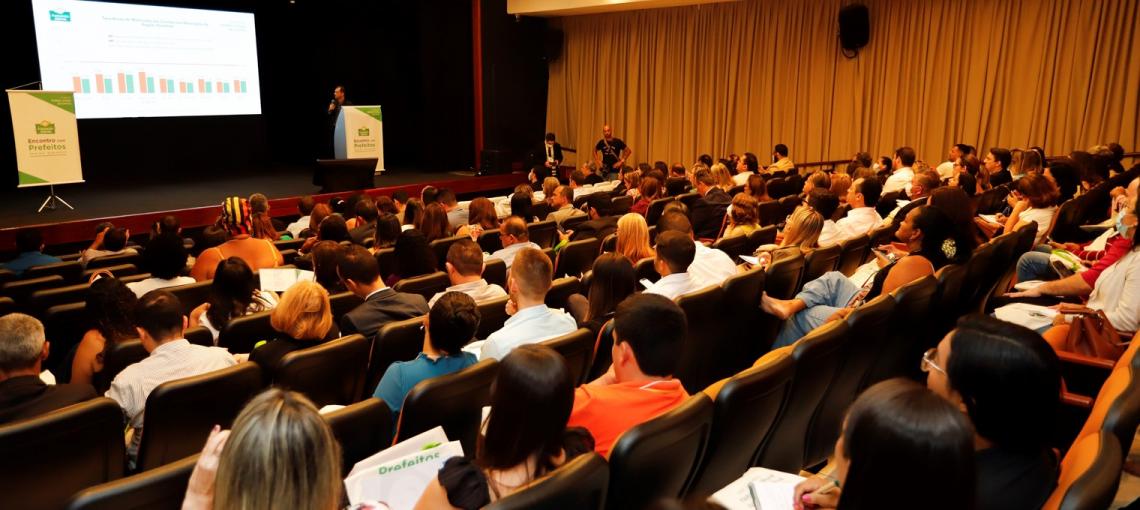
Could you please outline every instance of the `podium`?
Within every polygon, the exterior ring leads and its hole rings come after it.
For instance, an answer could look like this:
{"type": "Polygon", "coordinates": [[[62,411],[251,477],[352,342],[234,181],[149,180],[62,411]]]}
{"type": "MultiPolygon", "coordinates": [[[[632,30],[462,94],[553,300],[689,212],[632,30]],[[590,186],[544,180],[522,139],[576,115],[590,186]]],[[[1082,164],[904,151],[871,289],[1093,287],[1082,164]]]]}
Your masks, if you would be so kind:
{"type": "Polygon", "coordinates": [[[314,179],[314,184],[321,186],[323,192],[333,192],[366,189],[373,187],[373,176],[382,174],[384,170],[382,115],[381,106],[353,106],[345,105],[340,108],[333,132],[333,148],[334,160],[317,160],[318,167],[314,179]]]}

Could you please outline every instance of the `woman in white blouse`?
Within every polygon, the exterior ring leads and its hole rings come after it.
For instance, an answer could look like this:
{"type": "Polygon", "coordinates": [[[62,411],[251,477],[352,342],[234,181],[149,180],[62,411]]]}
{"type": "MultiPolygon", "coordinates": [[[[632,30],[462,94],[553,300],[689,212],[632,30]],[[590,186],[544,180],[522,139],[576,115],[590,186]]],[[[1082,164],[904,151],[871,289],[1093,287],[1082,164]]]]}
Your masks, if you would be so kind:
{"type": "Polygon", "coordinates": [[[273,309],[279,300],[274,292],[257,289],[257,278],[244,260],[237,257],[231,257],[218,262],[207,301],[193,310],[189,318],[189,327],[204,326],[210,331],[216,344],[220,333],[230,320],[249,314],[273,309]]]}
{"type": "Polygon", "coordinates": [[[1015,183],[1016,187],[1007,200],[1012,210],[1008,217],[1001,214],[996,215],[997,224],[979,218],[977,223],[990,238],[1002,226],[1005,232],[1013,232],[1022,225],[1031,222],[1037,223],[1037,232],[1034,245],[1039,245],[1045,240],[1051,229],[1058,210],[1059,190],[1051,180],[1040,174],[1031,174],[1023,176],[1015,183]]]}

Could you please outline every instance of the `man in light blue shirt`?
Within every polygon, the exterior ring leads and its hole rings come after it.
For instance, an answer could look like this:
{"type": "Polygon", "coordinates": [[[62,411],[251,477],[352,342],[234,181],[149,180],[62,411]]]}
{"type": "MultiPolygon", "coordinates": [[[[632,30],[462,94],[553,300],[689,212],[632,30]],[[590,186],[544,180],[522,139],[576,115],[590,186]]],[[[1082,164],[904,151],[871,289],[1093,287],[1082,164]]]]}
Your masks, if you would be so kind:
{"type": "Polygon", "coordinates": [[[447,292],[440,297],[424,318],[423,351],[412,361],[394,363],[387,368],[373,395],[383,400],[397,417],[403,401],[413,387],[423,380],[456,372],[475,364],[477,360],[475,355],[463,351],[462,347],[473,339],[479,322],[479,314],[474,300],[466,294],[459,292],[447,292]]]}
{"type": "Polygon", "coordinates": [[[14,259],[1,265],[0,267],[9,270],[21,276],[27,269],[36,266],[62,262],[59,258],[41,253],[44,245],[42,235],[38,229],[28,229],[17,232],[16,242],[19,255],[14,259]]]}
{"type": "Polygon", "coordinates": [[[515,347],[539,342],[573,332],[577,329],[576,321],[564,311],[548,308],[544,302],[546,294],[551,286],[553,269],[551,261],[543,252],[533,248],[525,248],[517,253],[509,272],[508,289],[510,299],[506,309],[511,316],[501,329],[491,334],[481,346],[479,359],[493,358],[500,360],[515,347]]]}
{"type": "Polygon", "coordinates": [[[510,268],[517,253],[521,250],[528,248],[539,249],[539,246],[529,240],[529,233],[525,221],[521,218],[517,216],[511,216],[500,224],[500,238],[501,242],[504,247],[487,256],[486,258],[497,258],[503,260],[507,268],[510,268]]]}

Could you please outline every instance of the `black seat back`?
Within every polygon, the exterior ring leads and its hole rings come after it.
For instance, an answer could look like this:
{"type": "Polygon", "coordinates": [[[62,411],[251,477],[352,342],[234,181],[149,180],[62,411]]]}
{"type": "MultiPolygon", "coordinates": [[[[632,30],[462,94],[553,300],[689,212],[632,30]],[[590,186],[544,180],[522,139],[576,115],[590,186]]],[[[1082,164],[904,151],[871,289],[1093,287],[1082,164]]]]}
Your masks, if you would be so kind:
{"type": "Polygon", "coordinates": [[[212,283],[212,280],[165,288],[164,290],[168,291],[175,295],[179,300],[183,308],[183,313],[188,316],[197,307],[207,301],[212,283]]]}
{"type": "Polygon", "coordinates": [[[184,459],[161,466],[124,478],[87,488],[72,497],[66,508],[70,510],[179,510],[185,497],[189,480],[199,456],[194,455],[184,459]]]}
{"type": "Polygon", "coordinates": [[[485,359],[470,367],[454,373],[421,381],[406,395],[397,424],[396,443],[441,425],[449,439],[460,440],[464,451],[469,455],[474,455],[483,407],[489,405],[491,386],[498,372],[498,362],[493,359],[485,359]]]}
{"type": "Polygon", "coordinates": [[[147,358],[149,354],[138,338],[116,342],[107,349],[103,362],[103,369],[95,375],[95,388],[99,394],[105,393],[109,388],[110,384],[119,373],[128,366],[147,358]]]}
{"type": "Polygon", "coordinates": [[[713,404],[705,395],[699,393],[671,411],[628,430],[619,437],[610,453],[610,486],[607,509],[626,509],[645,508],[648,504],[661,498],[679,498],[685,494],[693,478],[708,441],[712,426],[713,404]]]}
{"type": "Polygon", "coordinates": [[[585,379],[588,381],[594,380],[606,373],[612,364],[612,349],[614,342],[613,334],[614,330],[614,323],[612,319],[606,322],[600,329],[595,341],[593,359],[590,369],[585,379]]]}
{"type": "Polygon", "coordinates": [[[766,273],[762,268],[757,267],[745,272],[734,275],[725,280],[722,286],[724,293],[722,316],[728,318],[728,333],[730,338],[725,347],[727,351],[721,356],[727,370],[736,373],[749,367],[753,361],[770,348],[769,340],[756,336],[763,312],[759,309],[760,297],[764,290],[766,273]]]}
{"type": "Polygon", "coordinates": [[[476,339],[484,339],[492,333],[502,328],[505,322],[509,317],[506,312],[506,305],[509,300],[507,295],[497,299],[477,303],[477,308],[480,315],[480,320],[476,335],[476,339]]]}
{"type": "Polygon", "coordinates": [[[73,303],[85,302],[87,293],[90,286],[87,282],[79,284],[36,290],[30,294],[28,310],[41,317],[46,310],[52,306],[73,303]]]}
{"type": "Polygon", "coordinates": [[[927,349],[936,345],[942,336],[935,337],[931,334],[933,330],[930,326],[940,312],[933,306],[938,290],[938,279],[932,274],[897,288],[890,293],[896,303],[893,316],[885,332],[888,338],[867,376],[860,386],[860,391],[876,383],[893,377],[908,376],[921,379],[919,360],[927,349]]]}
{"type": "Polygon", "coordinates": [[[275,385],[304,394],[319,408],[329,404],[346,405],[358,401],[364,389],[364,378],[368,361],[369,342],[362,335],[354,334],[304,349],[293,351],[282,357],[279,367],[272,377],[275,385]]]}
{"type": "Polygon", "coordinates": [[[334,321],[339,322],[341,317],[363,303],[363,300],[350,292],[347,291],[335,294],[330,296],[331,311],[334,321]]]}
{"type": "Polygon", "coordinates": [[[258,342],[272,340],[277,334],[270,324],[271,309],[238,317],[232,318],[221,331],[218,337],[218,346],[226,348],[233,353],[246,353],[251,352],[253,348],[258,342]]]}
{"type": "Polygon", "coordinates": [[[568,298],[572,295],[579,292],[581,285],[579,279],[575,276],[567,276],[553,281],[545,297],[545,303],[548,307],[555,308],[565,308],[568,298]]]}
{"type": "Polygon", "coordinates": [[[610,473],[608,463],[598,453],[591,452],[576,457],[547,476],[521,490],[484,507],[488,510],[558,510],[563,509],[602,510],[605,505],[610,473]]]}
{"type": "Polygon", "coordinates": [[[723,238],[712,244],[711,248],[721,250],[732,258],[735,263],[740,263],[739,257],[742,255],[751,255],[755,248],[749,250],[750,243],[748,236],[742,235],[729,238],[723,238]]]}
{"type": "Polygon", "coordinates": [[[774,225],[767,225],[749,234],[749,246],[752,247],[750,251],[754,252],[759,246],[769,244],[775,244],[779,228],[774,225]]]}
{"type": "Polygon", "coordinates": [[[783,208],[777,199],[759,203],[759,216],[760,224],[766,226],[776,226],[785,222],[787,216],[783,212],[783,208]]]}
{"type": "Polygon", "coordinates": [[[725,300],[724,290],[717,285],[677,297],[676,302],[685,313],[687,321],[687,329],[677,369],[675,375],[682,383],[689,393],[696,393],[710,384],[733,373],[733,360],[727,359],[727,355],[731,353],[730,323],[725,320],[724,312],[725,300]]]}
{"type": "Polygon", "coordinates": [[[507,268],[505,263],[502,259],[492,258],[485,261],[482,276],[489,284],[496,284],[505,289],[507,284],[507,268]]]}
{"type": "Polygon", "coordinates": [[[889,214],[898,207],[897,199],[906,199],[905,193],[898,191],[890,191],[892,192],[883,193],[875,206],[876,212],[883,218],[887,218],[889,214]]]}
{"type": "Polygon", "coordinates": [[[601,241],[597,237],[570,242],[558,253],[553,277],[569,276],[580,277],[592,267],[594,260],[598,255],[601,241]]]}
{"type": "Polygon", "coordinates": [[[110,268],[108,267],[130,264],[137,266],[142,263],[142,254],[137,252],[135,253],[126,253],[95,258],[89,261],[86,267],[88,270],[93,269],[110,268]]]}
{"type": "Polygon", "coordinates": [[[12,298],[20,310],[27,311],[31,311],[28,306],[30,302],[29,296],[37,290],[66,286],[64,278],[58,275],[51,275],[46,276],[33,278],[25,278],[8,282],[0,285],[0,294],[12,298]]]}
{"type": "Polygon", "coordinates": [[[356,463],[388,447],[391,443],[393,421],[391,409],[382,400],[372,397],[323,415],[341,447],[343,461],[342,474],[347,475],[356,463]]]}
{"type": "Polygon", "coordinates": [[[623,195],[611,198],[612,204],[611,213],[620,215],[629,213],[634,202],[633,197],[629,195],[623,195]]]}
{"type": "Polygon", "coordinates": [[[661,216],[663,214],[665,206],[670,202],[674,201],[675,197],[667,197],[654,200],[649,204],[646,214],[646,220],[647,224],[653,226],[661,216]]]}
{"type": "Polygon", "coordinates": [[[435,256],[435,258],[440,268],[444,267],[444,263],[447,257],[447,253],[451,246],[453,244],[464,239],[470,239],[470,235],[458,235],[449,237],[433,240],[429,245],[435,256]]]}
{"type": "Polygon", "coordinates": [[[57,370],[60,363],[66,363],[68,354],[73,348],[79,344],[87,330],[92,326],[90,317],[83,302],[52,306],[47,309],[41,317],[45,328],[45,334],[51,345],[47,367],[57,370]]]}
{"type": "Polygon", "coordinates": [[[804,202],[797,194],[787,196],[783,197],[778,201],[781,208],[781,213],[785,218],[793,214],[798,207],[804,202]]]}
{"type": "Polygon", "coordinates": [[[836,268],[842,253],[842,247],[838,244],[813,250],[805,257],[804,271],[800,285],[801,289],[803,285],[820,277],[836,268]]]}
{"type": "Polygon", "coordinates": [[[866,234],[847,239],[839,244],[841,252],[837,265],[837,270],[841,272],[846,276],[851,276],[864,262],[867,258],[870,244],[870,236],[866,234]]]}
{"type": "Polygon", "coordinates": [[[696,494],[711,494],[729,484],[752,466],[756,455],[770,434],[791,389],[795,366],[790,355],[784,355],[760,366],[746,370],[729,379],[716,395],[712,434],[698,474],[689,492],[696,494]]]}
{"type": "Polygon", "coordinates": [[[654,267],[654,258],[650,257],[637,261],[634,265],[636,275],[639,281],[644,279],[654,283],[660,279],[661,277],[654,267]]]}
{"type": "Polygon", "coordinates": [[[485,230],[479,235],[478,242],[483,252],[489,253],[493,253],[503,248],[500,236],[500,232],[497,230],[485,230]]]}
{"type": "Polygon", "coordinates": [[[191,377],[165,382],[156,387],[147,398],[143,431],[136,464],[139,472],[199,453],[215,424],[227,429],[247,402],[262,389],[262,372],[255,363],[241,363],[231,367],[191,377]]]}
{"type": "Polygon", "coordinates": [[[530,241],[535,243],[542,248],[550,248],[555,244],[558,238],[557,225],[556,221],[552,220],[547,220],[528,224],[527,227],[530,241]]]}
{"type": "Polygon", "coordinates": [[[396,261],[394,248],[382,248],[375,253],[375,257],[378,262],[381,277],[385,278],[394,273],[396,269],[396,261]]]}
{"type": "Polygon", "coordinates": [[[402,279],[393,286],[394,291],[416,294],[423,296],[425,300],[430,300],[436,293],[443,292],[450,284],[450,280],[447,273],[442,271],[438,271],[429,274],[408,278],[402,279]]]}
{"type": "Polygon", "coordinates": [[[24,279],[32,279],[47,276],[57,275],[61,277],[65,283],[70,284],[80,283],[80,278],[83,271],[83,266],[77,261],[65,261],[60,262],[30,267],[24,272],[24,279]]]}
{"type": "Polygon", "coordinates": [[[802,253],[797,253],[791,256],[779,257],[769,265],[766,271],[765,290],[768,295],[780,299],[792,299],[798,291],[806,260],[802,253]]]}
{"type": "Polygon", "coordinates": [[[125,468],[125,453],[122,412],[116,401],[106,398],[97,398],[30,419],[14,422],[0,427],[0,475],[0,493],[4,494],[4,507],[16,509],[62,508],[72,494],[87,487],[122,478],[125,468]]]}
{"type": "Polygon", "coordinates": [[[368,363],[363,385],[364,394],[370,394],[374,391],[388,367],[394,362],[403,361],[410,361],[416,358],[422,349],[424,337],[423,324],[423,316],[400,321],[390,322],[381,327],[371,345],[371,352],[365,359],[368,363]]]}
{"type": "Polygon", "coordinates": [[[544,345],[550,347],[562,355],[565,360],[575,386],[584,383],[592,362],[596,337],[589,328],[580,328],[574,332],[541,342],[544,345]]]}

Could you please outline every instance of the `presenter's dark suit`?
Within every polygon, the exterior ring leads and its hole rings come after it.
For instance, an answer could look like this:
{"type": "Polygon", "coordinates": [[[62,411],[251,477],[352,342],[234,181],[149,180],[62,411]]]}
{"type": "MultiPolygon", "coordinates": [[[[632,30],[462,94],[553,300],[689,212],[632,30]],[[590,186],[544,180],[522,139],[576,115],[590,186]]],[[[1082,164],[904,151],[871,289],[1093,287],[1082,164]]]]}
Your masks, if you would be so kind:
{"type": "Polygon", "coordinates": [[[717,187],[713,187],[702,197],[695,202],[690,212],[691,221],[695,237],[699,239],[715,239],[718,235],[723,222],[723,218],[732,199],[725,191],[717,187]]]}
{"type": "MultiPolygon", "coordinates": [[[[553,145],[553,152],[554,160],[560,163],[564,161],[563,153],[561,145],[556,142],[553,145]]],[[[540,156],[540,164],[544,166],[547,161],[547,146],[544,142],[539,150],[540,156]]]]}
{"type": "Polygon", "coordinates": [[[71,405],[97,397],[93,387],[85,384],[69,384],[47,385],[37,376],[18,376],[0,382],[0,424],[32,418],[71,405]]]}
{"type": "Polygon", "coordinates": [[[588,220],[576,226],[571,240],[576,241],[584,239],[595,238],[601,240],[610,234],[616,232],[619,216],[606,216],[593,220],[588,220]]]}
{"type": "Polygon", "coordinates": [[[386,288],[371,295],[366,301],[343,316],[340,322],[340,328],[342,335],[349,335],[359,333],[372,340],[379,329],[389,322],[397,321],[425,315],[429,310],[426,300],[418,294],[402,293],[397,292],[390,288],[386,288]]]}

